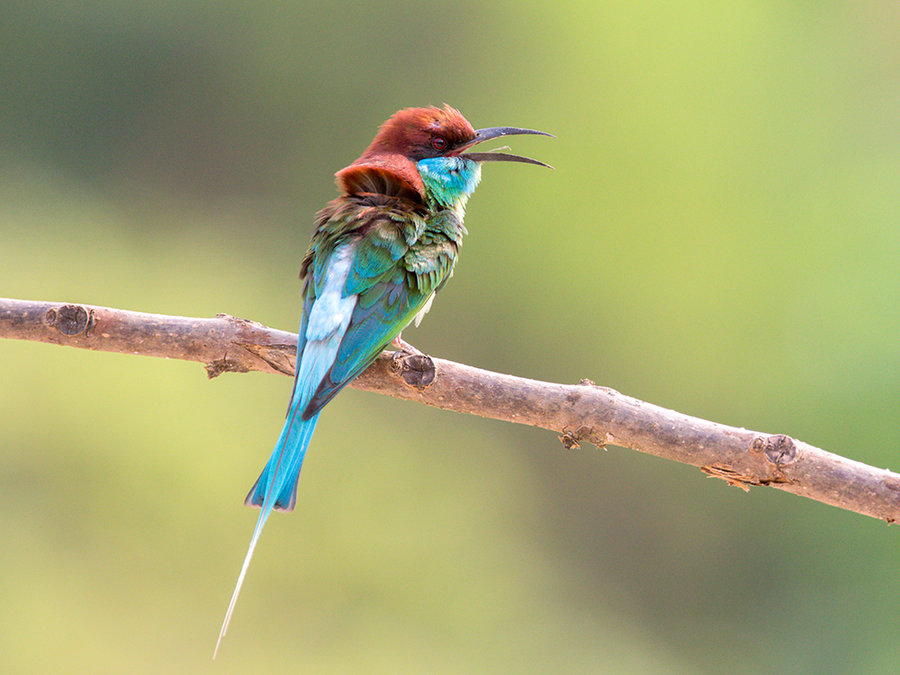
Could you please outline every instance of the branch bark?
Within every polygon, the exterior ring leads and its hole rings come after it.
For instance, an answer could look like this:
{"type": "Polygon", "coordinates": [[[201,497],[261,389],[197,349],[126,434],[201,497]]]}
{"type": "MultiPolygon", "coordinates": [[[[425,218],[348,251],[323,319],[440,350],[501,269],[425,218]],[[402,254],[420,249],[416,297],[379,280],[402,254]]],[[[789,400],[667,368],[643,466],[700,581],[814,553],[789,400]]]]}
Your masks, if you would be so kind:
{"type": "MultiPolygon", "coordinates": [[[[762,433],[715,423],[650,404],[586,380],[577,385],[554,384],[501,374],[434,358],[434,379],[426,386],[413,386],[407,382],[421,382],[421,373],[404,372],[409,366],[383,353],[375,363],[349,386],[418,402],[438,408],[554,430],[566,447],[573,448],[585,440],[599,447],[614,444],[699,467],[702,471],[748,491],[750,486],[769,486],[892,523],[900,518],[900,475],[842,457],[784,435],[762,433]]],[[[0,338],[29,340],[89,349],[197,361],[205,365],[209,378],[225,372],[259,371],[293,376],[296,335],[223,314],[207,319],[151,314],[87,305],[17,300],[0,298],[0,338]]]]}

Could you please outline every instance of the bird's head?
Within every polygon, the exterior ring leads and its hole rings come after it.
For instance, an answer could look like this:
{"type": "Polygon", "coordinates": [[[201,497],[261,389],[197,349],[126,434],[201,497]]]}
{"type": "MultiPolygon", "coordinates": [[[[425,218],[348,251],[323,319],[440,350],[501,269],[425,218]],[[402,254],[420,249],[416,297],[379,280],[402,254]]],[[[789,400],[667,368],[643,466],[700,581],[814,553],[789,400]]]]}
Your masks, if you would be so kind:
{"type": "Polygon", "coordinates": [[[446,105],[442,107],[407,108],[399,111],[383,124],[372,142],[359,159],[336,174],[338,186],[347,194],[371,193],[396,194],[427,203],[431,201],[448,208],[463,206],[479,182],[482,161],[510,161],[549,166],[536,160],[502,152],[466,152],[475,145],[490,139],[508,135],[533,134],[551,136],[544,132],[514,127],[494,127],[477,130],[454,108],[446,105]]]}

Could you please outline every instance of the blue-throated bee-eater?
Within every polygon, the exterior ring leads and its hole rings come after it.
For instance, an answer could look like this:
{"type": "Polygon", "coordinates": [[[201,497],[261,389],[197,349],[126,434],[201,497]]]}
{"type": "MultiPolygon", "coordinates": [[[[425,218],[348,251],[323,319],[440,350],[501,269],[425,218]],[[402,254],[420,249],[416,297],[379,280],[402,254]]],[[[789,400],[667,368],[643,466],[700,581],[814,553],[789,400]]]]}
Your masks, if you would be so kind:
{"type": "Polygon", "coordinates": [[[322,407],[372,363],[387,346],[404,347],[399,334],[411,321],[418,323],[452,273],[465,230],[463,223],[465,205],[481,179],[482,163],[490,161],[520,162],[548,166],[539,161],[503,152],[470,152],[474,145],[500,136],[547,133],[515,127],[495,127],[476,130],[456,109],[446,106],[402,109],[384,123],[368,148],[355,162],[335,174],[340,195],[317,214],[312,242],[301,264],[303,311],[298,338],[295,380],[285,423],[269,460],[244,502],[261,509],[219,636],[216,651],[225,633],[252,556],[266,520],[273,510],[291,511],[295,504],[299,472],[322,407]]]}

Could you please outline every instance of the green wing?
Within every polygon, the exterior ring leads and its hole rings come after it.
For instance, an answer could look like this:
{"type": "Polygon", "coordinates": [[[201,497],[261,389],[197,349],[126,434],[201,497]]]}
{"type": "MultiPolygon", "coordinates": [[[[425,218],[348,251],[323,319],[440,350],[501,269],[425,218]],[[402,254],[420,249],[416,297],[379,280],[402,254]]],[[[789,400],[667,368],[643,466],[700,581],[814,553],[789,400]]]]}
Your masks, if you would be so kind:
{"type": "MultiPolygon", "coordinates": [[[[342,241],[354,244],[353,263],[345,285],[345,296],[356,295],[357,301],[335,359],[303,413],[303,418],[309,418],[317,412],[347,384],[361,373],[413,319],[449,277],[455,263],[460,235],[454,241],[445,230],[452,224],[457,231],[462,227],[454,213],[451,222],[429,222],[403,214],[382,212],[342,241]]],[[[326,260],[319,261],[315,255],[310,265],[315,279],[317,270],[327,268],[326,260]]]]}

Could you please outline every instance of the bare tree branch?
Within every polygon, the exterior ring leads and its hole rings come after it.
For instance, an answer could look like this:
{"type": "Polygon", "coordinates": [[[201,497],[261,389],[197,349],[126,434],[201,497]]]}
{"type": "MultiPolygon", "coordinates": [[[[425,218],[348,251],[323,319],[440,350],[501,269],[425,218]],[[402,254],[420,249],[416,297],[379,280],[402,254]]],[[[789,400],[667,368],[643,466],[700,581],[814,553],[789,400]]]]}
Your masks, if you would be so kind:
{"type": "MultiPolygon", "coordinates": [[[[545,428],[558,432],[565,447],[576,447],[583,439],[601,447],[614,444],[699,467],[703,471],[738,487],[769,486],[893,523],[900,517],[900,474],[841,457],[783,435],[773,435],[736,428],[692,417],[627,396],[584,379],[579,385],[554,384],[501,374],[433,358],[433,382],[421,363],[384,354],[350,386],[459,412],[545,428]]],[[[258,371],[293,375],[296,335],[226,315],[210,319],[156,315],[95,306],[5,299],[0,298],[0,338],[39,341],[88,349],[198,361],[205,365],[210,378],[225,372],[258,371]]]]}

